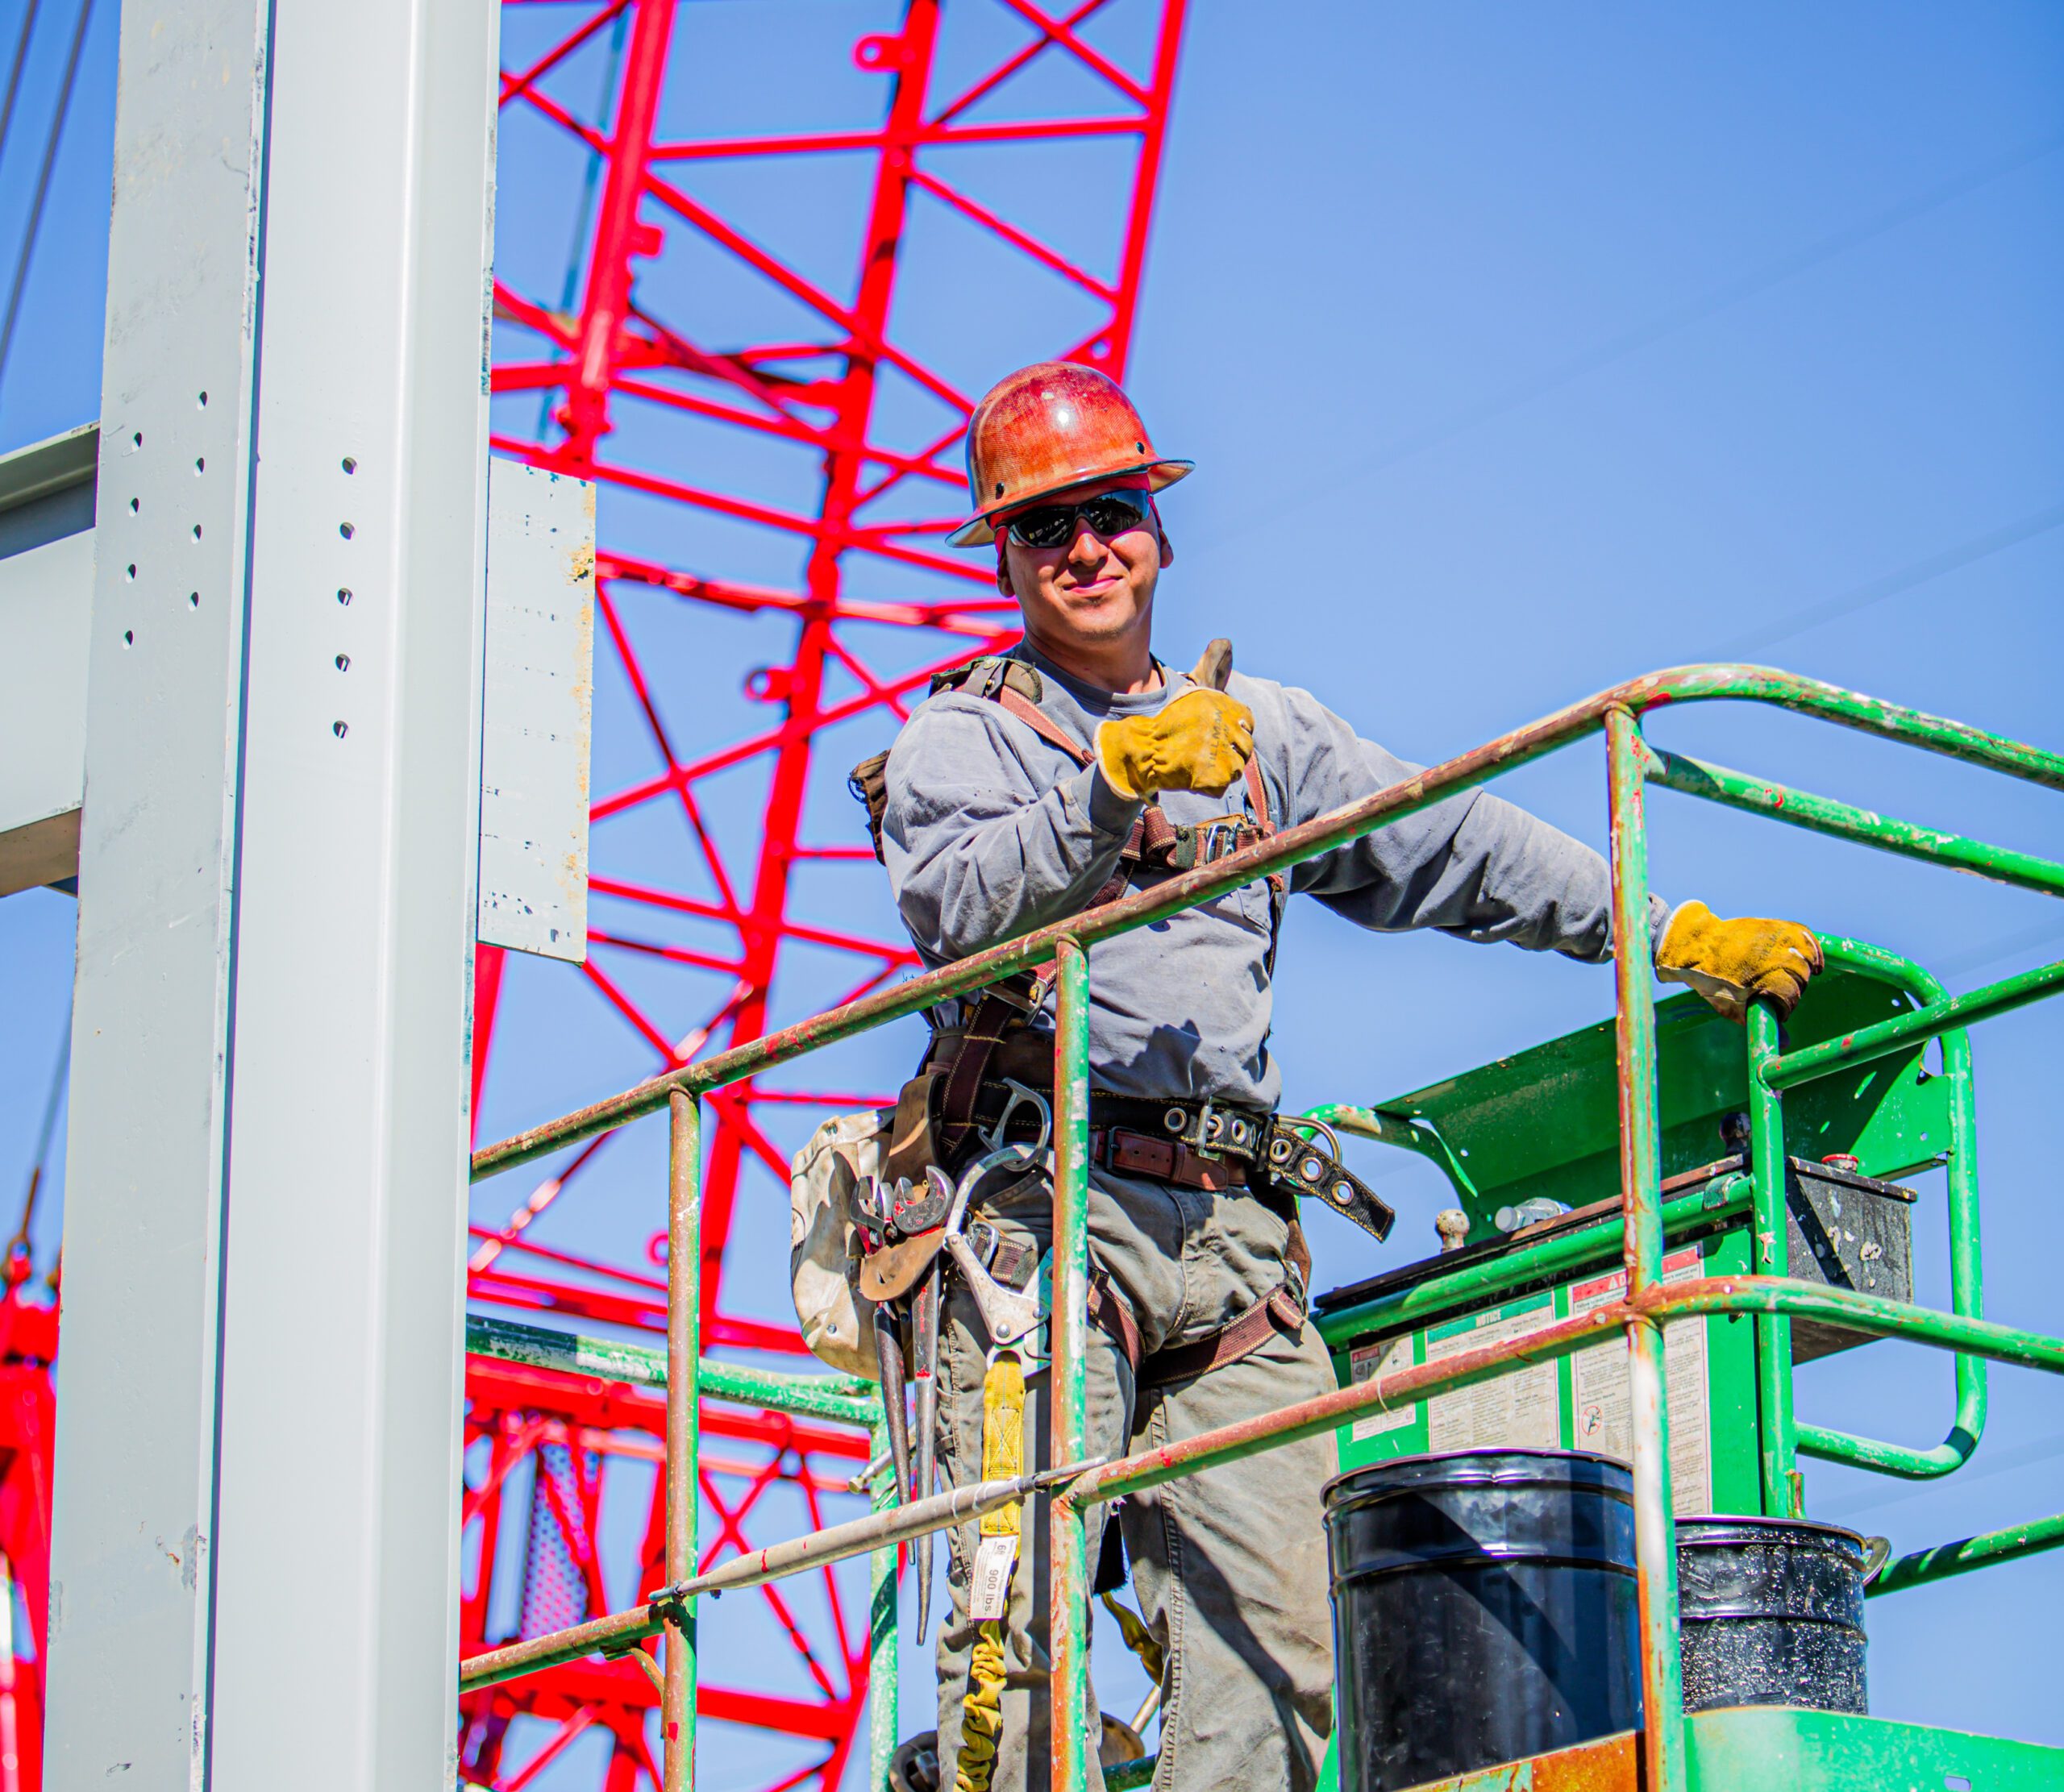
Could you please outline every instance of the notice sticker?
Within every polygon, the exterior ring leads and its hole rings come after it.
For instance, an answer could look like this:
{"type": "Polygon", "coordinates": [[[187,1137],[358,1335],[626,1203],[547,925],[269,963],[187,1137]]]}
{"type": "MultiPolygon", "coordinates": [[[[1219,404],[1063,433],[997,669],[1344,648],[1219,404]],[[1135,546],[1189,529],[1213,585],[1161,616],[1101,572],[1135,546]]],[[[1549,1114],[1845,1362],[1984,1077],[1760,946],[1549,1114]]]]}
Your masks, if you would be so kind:
{"type": "Polygon", "coordinates": [[[975,1554],[971,1579],[969,1615],[976,1622],[1001,1620],[1006,1616],[1012,1575],[1019,1538],[1016,1534],[980,1536],[975,1554]]]}
{"type": "MultiPolygon", "coordinates": [[[[1358,1347],[1349,1353],[1350,1386],[1413,1366],[1413,1340],[1409,1333],[1384,1342],[1358,1347]]],[[[1356,1418],[1350,1426],[1350,1440],[1357,1441],[1409,1426],[1416,1420],[1419,1408],[1418,1402],[1409,1401],[1393,1409],[1371,1412],[1356,1418]]]]}
{"type": "MultiPolygon", "coordinates": [[[[1708,1371],[1705,1320],[1696,1316],[1665,1327],[1665,1362],[1674,1500],[1678,1511],[1704,1512],[1712,1505],[1708,1371]]],[[[1573,1447],[1629,1461],[1633,1449],[1627,1346],[1623,1336],[1615,1334],[1572,1354],[1571,1360],[1574,1412],[1573,1447]]],[[[1621,1272],[1575,1284],[1571,1290],[1571,1313],[1580,1316],[1622,1299],[1627,1278],[1621,1272]]],[[[1665,1283],[1693,1279],[1701,1273],[1700,1254],[1696,1245],[1673,1254],[1662,1262],[1665,1283]]]]}
{"type": "MultiPolygon", "coordinates": [[[[1511,1368],[1500,1376],[1437,1395],[1429,1401],[1429,1449],[1437,1453],[1484,1448],[1553,1449],[1561,1447],[1558,1366],[1551,1361],[1511,1368]]],[[[1521,1299],[1428,1331],[1425,1355],[1429,1363],[1492,1344],[1517,1341],[1554,1324],[1556,1316],[1553,1296],[1545,1294],[1521,1299]]]]}

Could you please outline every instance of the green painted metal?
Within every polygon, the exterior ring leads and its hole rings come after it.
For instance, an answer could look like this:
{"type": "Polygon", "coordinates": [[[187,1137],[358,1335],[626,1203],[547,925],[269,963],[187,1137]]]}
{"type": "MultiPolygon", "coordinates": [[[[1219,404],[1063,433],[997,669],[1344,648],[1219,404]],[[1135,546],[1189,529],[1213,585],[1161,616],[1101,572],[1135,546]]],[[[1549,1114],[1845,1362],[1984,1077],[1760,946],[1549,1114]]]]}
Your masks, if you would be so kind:
{"type": "MultiPolygon", "coordinates": [[[[1259,1416],[1085,1470],[1072,1481],[1063,1499],[1079,1505],[1118,1497],[1330,1429],[1357,1417],[1500,1375],[1516,1366],[1554,1361],[1595,1342],[1630,1316],[1625,1305],[1608,1305],[1528,1335],[1385,1375],[1259,1416]]],[[[1895,1337],[1945,1351],[1963,1350],[2050,1373],[2064,1374],[2064,1339],[1787,1278],[1722,1275],[1661,1287],[1641,1299],[1638,1310],[1662,1323],[1697,1315],[1777,1312],[1823,1321],[1875,1337],[1895,1337]]]]}
{"type": "MultiPolygon", "coordinates": [[[[1763,1080],[1760,1070],[1778,1050],[1779,1021],[1769,1004],[1758,1000],[1746,1017],[1750,1079],[1750,1150],[1754,1214],[1751,1262],[1757,1274],[1774,1275],[1785,1268],[1784,1243],[1787,1237],[1785,1141],[1782,1096],[1763,1080]]],[[[1768,1516],[1801,1516],[1802,1486],[1796,1465],[1796,1424],[1793,1407],[1793,1366],[1790,1319],[1783,1313],[1768,1313],[1755,1320],[1759,1413],[1758,1426],[1762,1511],[1768,1516]]]]}
{"type": "MultiPolygon", "coordinates": [[[[1314,1322],[1320,1336],[1330,1349],[1396,1331],[1533,1286],[1561,1279],[1574,1271],[1621,1256],[1624,1216],[1616,1212],[1579,1228],[1396,1291],[1321,1313],[1314,1322]]],[[[1746,1175],[1727,1175],[1704,1189],[1667,1201],[1661,1210],[1667,1234],[1676,1235],[1701,1221],[1731,1218],[1749,1209],[1752,1183],[1746,1175]]]]}
{"type": "Polygon", "coordinates": [[[1696,759],[1651,750],[1646,766],[1650,781],[1682,792],[1803,828],[2053,896],[2064,896],[2064,864],[1886,816],[1696,759]]]}
{"type": "Polygon", "coordinates": [[[1137,1761],[1128,1762],[1105,1770],[1103,1775],[1105,1792],[1138,1792],[1153,1782],[1160,1758],[1157,1753],[1149,1755],[1137,1761]]]}
{"type": "Polygon", "coordinates": [[[1860,1064],[1898,1052],[1943,1033],[2001,1015],[2064,990],[2064,961],[2058,961],[1926,1006],[1844,1037],[1784,1054],[1765,1063],[1761,1075],[1770,1087],[1783,1090],[1813,1079],[1837,1067],[1860,1064]]]}
{"type": "MultiPolygon", "coordinates": [[[[1615,1024],[1603,1021],[1369,1107],[1314,1110],[1330,1123],[1427,1158],[1445,1170],[1476,1237],[1489,1231],[1497,1208],[1538,1195],[1578,1208],[1620,1195],[1615,1024]],[[1357,1123],[1363,1113],[1378,1118],[1375,1127],[1357,1123]]],[[[1787,1137],[1796,1155],[1854,1154],[1866,1174],[1892,1179],[1937,1162],[1951,1133],[1950,1085],[1925,1072],[1925,1041],[1893,1058],[1846,1070],[1791,1093],[1787,1102],[1787,1137]]],[[[1723,1118],[1749,1108],[1748,1070],[1742,1027],[1721,1018],[1701,997],[1687,992],[1655,1004],[1662,1175],[1672,1178],[1714,1161],[1729,1150],[1721,1135],[1723,1118]]],[[[1814,980],[1789,1024],[1790,1037],[1802,1044],[1835,1038],[1910,1010],[1915,999],[1882,964],[1838,964],[1814,980]]]]}
{"type": "MultiPolygon", "coordinates": [[[[1087,949],[1064,940],[1057,954],[1057,1000],[1055,1069],[1053,1251],[1049,1401],[1050,1461],[1068,1463],[1082,1458],[1085,1444],[1088,1273],[1089,969],[1087,949]]],[[[1072,1716],[1089,1708],[1088,1577],[1084,1515],[1069,1501],[1056,1499],[1049,1504],[1051,1611],[1049,1628],[1053,1711],[1063,1715],[1050,1723],[1053,1792],[1082,1792],[1090,1773],[1085,1725],[1072,1716]]]]}
{"type": "Polygon", "coordinates": [[[1895,1338],[1946,1351],[1966,1350],[1995,1361],[2064,1374],[2064,1339],[1979,1319],[1972,1319],[1866,1294],[1785,1278],[1753,1277],[1739,1279],[1715,1278],[1665,1288],[1646,1303],[1662,1318],[1696,1313],[1786,1313],[1796,1319],[1814,1319],[1875,1337],[1895,1338]]]}
{"type": "MultiPolygon", "coordinates": [[[[1607,731],[1621,1190],[1625,1216],[1623,1254],[1630,1304],[1646,1299],[1662,1287],[1664,1230],[1661,1211],[1661,1151],[1642,741],[1638,721],[1630,711],[1615,709],[1605,717],[1607,731]]],[[[1682,1792],[1686,1784],[1675,1532],[1663,1331],[1660,1324],[1645,1316],[1627,1324],[1637,1598],[1642,1636],[1640,1668],[1645,1723],[1640,1741],[1646,1784],[1656,1792],[1682,1792]]]]}
{"type": "MultiPolygon", "coordinates": [[[[1696,1713],[1686,1723],[1689,1792],[2053,1792],[2064,1782],[2064,1749],[1866,1717],[1786,1707],[1739,1707],[1696,1713]]],[[[1637,1732],[1622,1732],[1571,1748],[1426,1783],[1413,1792],[1638,1792],[1637,1732]]]]}
{"type": "Polygon", "coordinates": [[[1064,938],[1086,946],[1163,918],[1275,871],[1288,869],[1596,731],[1615,709],[1640,713],[1671,703],[1732,700],[1772,704],[2064,791],[2064,758],[1967,726],[1772,668],[1710,663],[1663,671],[1618,685],[1371,796],[1222,859],[1101,907],[695,1063],[476,1152],[472,1164],[475,1179],[499,1173],[664,1107],[674,1087],[705,1093],[1050,959],[1064,938]]]}
{"type": "Polygon", "coordinates": [[[1424,1156],[1442,1170],[1467,1211],[1473,1213],[1484,1205],[1482,1195],[1460,1156],[1436,1127],[1400,1113],[1334,1103],[1312,1109],[1305,1116],[1345,1131],[1424,1156]]]}
{"type": "MultiPolygon", "coordinates": [[[[1644,1604],[1644,1678],[1654,1724],[1645,1745],[1649,1785],[1686,1786],[1685,1732],[1679,1714],[1661,1326],[1668,1320],[1746,1313],[1774,1340],[1793,1316],[2064,1373],[2064,1342],[1978,1317],[1975,1177],[1951,1201],[1952,1250],[1969,1255],[1950,1314],[1779,1277],[1710,1273],[1690,1283],[1659,1284],[1666,1217],[1659,1183],[1676,1150],[1709,1143],[1714,1105],[1734,1096],[1751,1113],[1760,1231],[1782,1192],[1783,1114],[1796,1150],[1853,1150],[1871,1173],[1891,1176],[1950,1153],[1954,1192],[1969,1139],[1969,1066],[1962,1027],[2064,988],[2062,963],[1950,1000],[1924,987],[1920,1008],[1862,977],[1818,979],[1793,1020],[1797,1049],[1777,1054],[1772,1027],[1751,1035],[1755,1077],[1686,999],[1656,1011],[1647,975],[1642,788],[1649,780],[1822,832],[2058,893],[2064,867],[1646,750],[1636,718],[1671,703],[1732,699],[1772,704],[2064,791],[2064,758],[1942,719],[1764,667],[1708,664],[1631,680],[1227,859],[647,1083],[476,1154],[476,1178],[531,1160],[672,1103],[676,1116],[669,1338],[669,1482],[689,1469],[689,1565],[693,1570],[693,1449],[698,1370],[694,1312],[680,1307],[695,1274],[695,1177],[680,1169],[701,1095],[1052,958],[1060,971],[1052,1447],[1060,1461],[1080,1453],[1086,1262],[1087,947],[1317,855],[1602,728],[1608,734],[1620,999],[1612,1035],[1621,1242],[1632,1286],[1629,1297],[1524,1338],[1479,1347],[1082,1474],[1053,1503],[1055,1695],[1064,1702],[1087,1690],[1081,1507],[1330,1428],[1350,1417],[1568,1355],[1621,1328],[1629,1338],[1644,1604]],[[1945,1076],[1925,1078],[1918,1062],[1927,1038],[1944,1035],[1945,1076]],[[1842,1001],[1862,1001],[1864,1011],[1816,1031],[1842,1001]],[[1688,1119],[1673,1106],[1672,1076],[1690,1093],[1688,1119]]],[[[1346,1125],[1441,1164],[1473,1213],[1523,1173],[1532,1192],[1558,1192],[1605,1168],[1606,1145],[1571,1124],[1565,1100],[1557,1129],[1534,1127],[1521,1147],[1527,1162],[1500,1181],[1447,1115],[1404,1104],[1342,1111],[1346,1125]],[[1564,1150],[1542,1176],[1542,1144],[1552,1129],[1564,1150]]],[[[1934,1453],[1808,1429],[1808,1447],[1901,1472],[1937,1472],[1967,1453],[1983,1420],[1983,1384],[1959,1364],[1958,1428],[1934,1453]]],[[[1945,1548],[1938,1574],[2049,1546],[2057,1520],[1945,1548]]],[[[1719,1713],[1693,1720],[1691,1785],[1717,1786],[1702,1760],[1715,1717],[1762,1722],[1766,1756],[1791,1714],[1719,1713]]],[[[1055,1792],[1080,1792],[1088,1773],[1081,1725],[1055,1724],[1055,1792]]],[[[1788,1442],[1789,1369],[1772,1349],[1767,1407],[1779,1443],[1788,1442]]],[[[1554,1104],[1539,1062],[1499,1066],[1554,1104]]],[[[1915,990],[1888,955],[1848,966],[1915,990]]],[[[844,1387],[794,1397],[862,1403],[844,1387]]],[[[666,1785],[685,1786],[686,1776],[669,1747],[666,1785]]],[[[678,1727],[692,1750],[692,1692],[678,1727]]],[[[669,1563],[682,1545],[679,1524],[669,1525],[669,1563]]],[[[1789,1479],[1781,1450],[1765,1478],[1789,1479]]],[[[1543,1258],[1579,1246],[1550,1240],[1543,1258]]]]}
{"type": "Polygon", "coordinates": [[[1944,1792],[1959,1786],[1986,1792],[2055,1792],[2064,1782],[2064,1749],[1866,1717],[1784,1707],[1746,1707],[1700,1713],[1691,1719],[1693,1792],[1944,1792]]]}
{"type": "MultiPolygon", "coordinates": [[[[1625,1287],[1621,1258],[1621,1215],[1617,1211],[1576,1233],[1586,1250],[1558,1252],[1540,1274],[1513,1274],[1511,1286],[1486,1293],[1478,1276],[1465,1276],[1442,1303],[1411,1302],[1412,1317],[1400,1323],[1400,1296],[1418,1292],[1409,1285],[1356,1304],[1364,1324],[1345,1333],[1330,1326],[1337,1381],[1346,1387],[1386,1369],[1433,1362],[1480,1338],[1507,1335],[1578,1316],[1625,1287]]],[[[1609,1334],[1558,1364],[1533,1371],[1525,1391],[1487,1405],[1467,1391],[1408,1405],[1347,1424],[1336,1436],[1341,1470],[1442,1449],[1521,1445],[1625,1453],[1617,1416],[1625,1403],[1625,1385],[1612,1386],[1608,1358],[1617,1353],[1624,1374],[1625,1338],[1609,1334]]],[[[1678,1511],[1754,1512],[1760,1510],[1754,1340],[1748,1323],[1707,1316],[1671,1328],[1672,1482],[1678,1511]],[[1704,1360],[1691,1367],[1686,1349],[1704,1360]]],[[[1710,1208],[1695,1191],[1666,1202],[1665,1278],[1741,1276],[1749,1272],[1749,1179],[1730,1175],[1712,1187],[1710,1208]]],[[[1502,1255],[1531,1258],[1540,1270],[1539,1247],[1505,1245],[1502,1255]]]]}
{"type": "MultiPolygon", "coordinates": [[[[875,1792],[888,1792],[889,1767],[900,1740],[900,1681],[897,1574],[899,1548],[891,1545],[875,1551],[870,1559],[868,1704],[871,1789],[875,1792]]],[[[872,1489],[872,1508],[879,1513],[897,1504],[899,1495],[893,1474],[878,1478],[872,1489]]],[[[872,1433],[872,1455],[877,1459],[890,1453],[888,1434],[885,1423],[877,1423],[872,1433]]]]}
{"type": "MultiPolygon", "coordinates": [[[[601,1338],[478,1316],[468,1316],[464,1344],[468,1354],[658,1390],[666,1386],[666,1355],[660,1349],[619,1340],[601,1338]]],[[[867,1383],[851,1376],[789,1374],[704,1358],[698,1370],[702,1397],[721,1398],[769,1410],[868,1427],[878,1422],[880,1402],[867,1383]]]]}
{"type": "Polygon", "coordinates": [[[2064,1546],[2064,1513],[2059,1513],[1900,1556],[1891,1561],[1866,1589],[1867,1597],[1880,1596],[2064,1546]]]}
{"type": "MultiPolygon", "coordinates": [[[[1983,1279],[1975,1100],[1968,1031],[1957,1027],[1939,1036],[1943,1072],[1937,1079],[1948,1100],[1947,1211],[1952,1312],[1968,1317],[1983,1316],[1983,1279]]],[[[1802,1421],[1796,1428],[1798,1453],[1905,1478],[1932,1479],[1954,1471],[1967,1461],[1983,1435],[1988,1403],[1987,1368],[1983,1358],[1960,1353],[1954,1359],[1955,1409],[1943,1443],[1922,1449],[1864,1437],[1802,1421]]],[[[1924,1004],[1942,1000],[1948,994],[1937,979],[1914,962],[1864,942],[1824,934],[1821,940],[1830,964],[1851,967],[1897,982],[1924,1004]]]]}

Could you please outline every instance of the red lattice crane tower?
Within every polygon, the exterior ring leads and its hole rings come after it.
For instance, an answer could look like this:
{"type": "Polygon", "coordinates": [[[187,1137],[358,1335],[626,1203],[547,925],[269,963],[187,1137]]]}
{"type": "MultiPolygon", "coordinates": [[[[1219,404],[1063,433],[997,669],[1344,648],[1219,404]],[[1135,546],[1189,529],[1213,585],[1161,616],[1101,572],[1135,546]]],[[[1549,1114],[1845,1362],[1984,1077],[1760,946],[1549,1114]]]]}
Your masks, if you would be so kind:
{"type": "MultiPolygon", "coordinates": [[[[590,960],[576,975],[661,1068],[761,1035],[771,1025],[864,993],[915,963],[886,917],[873,867],[854,811],[818,812],[848,760],[886,741],[934,671],[1015,638],[1014,607],[998,598],[988,564],[941,550],[967,504],[960,440],[973,397],[1008,366],[1032,358],[1077,359],[1122,377],[1132,335],[1183,22],[1184,0],[1081,0],[1062,15],[1031,0],[909,0],[854,42],[852,8],[801,4],[729,14],[659,0],[506,4],[495,368],[497,451],[599,482],[597,775],[643,752],[648,767],[593,802],[590,960]],[[554,293],[510,229],[556,208],[571,216],[576,256],[554,293]],[[782,659],[755,669],[701,638],[734,640],[743,617],[783,630],[782,659]],[[873,731],[836,766],[819,762],[828,731],[856,719],[873,731]],[[738,709],[739,682],[772,721],[738,709]],[[835,60],[843,80],[797,78],[835,60]],[[655,840],[681,854],[655,873],[655,840]]],[[[627,1603],[658,1564],[660,1403],[638,1390],[474,1358],[469,1362],[467,1650],[627,1603]],[[638,1559],[611,1566],[611,1539],[628,1536],[638,1559]]],[[[830,1575],[755,1594],[782,1671],[745,1672],[704,1619],[705,1716],[742,1726],[726,1778],[830,1791],[852,1759],[866,1686],[866,1619],[830,1575]]],[[[589,1761],[612,1792],[654,1782],[652,1682],[637,1661],[568,1667],[467,1697],[461,1746],[467,1776],[508,1791],[589,1761]]],[[[817,1523],[868,1453],[863,1437],[772,1414],[712,1408],[703,1422],[705,1555],[817,1523]]],[[[560,1166],[499,1228],[475,1228],[474,1303],[663,1329],[664,1283],[651,1266],[543,1248],[526,1228],[580,1183],[606,1140],[560,1166]]],[[[715,1097],[703,1204],[705,1338],[712,1347],[797,1351],[793,1331],[726,1306],[724,1252],[744,1179],[785,1179],[789,1151],[772,1136],[876,1097],[748,1082],[715,1097]]],[[[545,1046],[501,1000],[501,954],[481,950],[474,1079],[545,1046]]],[[[570,1083],[563,1108],[599,1091],[570,1083]]]]}

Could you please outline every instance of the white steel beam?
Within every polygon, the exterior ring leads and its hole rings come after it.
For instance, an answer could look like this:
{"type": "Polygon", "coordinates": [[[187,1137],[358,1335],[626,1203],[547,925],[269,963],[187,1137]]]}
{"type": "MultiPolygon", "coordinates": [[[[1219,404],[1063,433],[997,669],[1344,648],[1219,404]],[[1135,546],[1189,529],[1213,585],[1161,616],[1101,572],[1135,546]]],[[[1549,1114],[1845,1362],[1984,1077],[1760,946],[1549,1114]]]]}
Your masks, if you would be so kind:
{"type": "Polygon", "coordinates": [[[452,1784],[470,957],[475,917],[485,500],[488,283],[497,13],[490,0],[127,0],[123,13],[80,883],[46,1769],[49,1787],[389,1788],[452,1784]]]}

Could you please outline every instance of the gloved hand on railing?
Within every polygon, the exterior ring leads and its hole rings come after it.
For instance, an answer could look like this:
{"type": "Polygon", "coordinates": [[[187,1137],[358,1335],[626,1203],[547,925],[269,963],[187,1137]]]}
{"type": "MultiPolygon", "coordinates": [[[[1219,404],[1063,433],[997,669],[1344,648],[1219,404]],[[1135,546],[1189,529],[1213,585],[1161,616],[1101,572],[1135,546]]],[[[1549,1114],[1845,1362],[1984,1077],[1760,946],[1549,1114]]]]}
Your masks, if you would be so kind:
{"type": "Polygon", "coordinates": [[[1721,918],[1701,901],[1681,904],[1670,916],[1655,956],[1655,971],[1662,982],[1687,983],[1725,1017],[1742,1023],[1752,999],[1768,997],[1783,1019],[1791,1012],[1810,978],[1825,967],[1822,950],[1815,935],[1801,924],[1762,917],[1721,918]]]}
{"type": "Polygon", "coordinates": [[[1105,779],[1121,796],[1137,800],[1164,790],[1192,790],[1213,795],[1224,792],[1240,775],[1253,751],[1254,717],[1246,705],[1217,690],[1192,689],[1173,699],[1155,715],[1109,719],[1099,726],[1093,738],[1096,757],[1105,779]]]}

